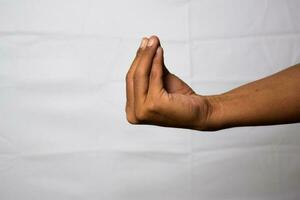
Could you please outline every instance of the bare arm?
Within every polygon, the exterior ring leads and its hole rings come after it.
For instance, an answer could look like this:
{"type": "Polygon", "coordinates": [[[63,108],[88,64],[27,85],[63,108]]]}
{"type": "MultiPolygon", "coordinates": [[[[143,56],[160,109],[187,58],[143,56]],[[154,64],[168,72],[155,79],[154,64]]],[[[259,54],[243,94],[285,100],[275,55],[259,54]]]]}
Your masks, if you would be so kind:
{"type": "Polygon", "coordinates": [[[207,96],[212,106],[213,110],[211,114],[211,118],[212,128],[220,129],[224,128],[240,126],[269,125],[291,123],[300,122],[300,63],[270,76],[244,85],[220,95],[211,96],[207,96]]]}

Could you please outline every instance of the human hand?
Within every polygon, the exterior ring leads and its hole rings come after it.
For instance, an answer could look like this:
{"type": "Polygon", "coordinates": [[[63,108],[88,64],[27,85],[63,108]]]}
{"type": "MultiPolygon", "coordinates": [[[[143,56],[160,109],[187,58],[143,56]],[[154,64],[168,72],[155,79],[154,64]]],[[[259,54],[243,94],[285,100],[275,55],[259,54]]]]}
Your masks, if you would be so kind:
{"type": "Polygon", "coordinates": [[[149,124],[162,126],[186,128],[201,130],[204,130],[208,128],[209,118],[212,111],[209,101],[204,96],[198,95],[183,81],[173,74],[168,71],[164,64],[163,55],[163,50],[161,46],[158,37],[153,36],[149,38],[143,38],[142,42],[138,50],[135,58],[126,76],[126,95],[127,99],[126,106],[126,113],[128,122],[132,124],[149,124]]]}

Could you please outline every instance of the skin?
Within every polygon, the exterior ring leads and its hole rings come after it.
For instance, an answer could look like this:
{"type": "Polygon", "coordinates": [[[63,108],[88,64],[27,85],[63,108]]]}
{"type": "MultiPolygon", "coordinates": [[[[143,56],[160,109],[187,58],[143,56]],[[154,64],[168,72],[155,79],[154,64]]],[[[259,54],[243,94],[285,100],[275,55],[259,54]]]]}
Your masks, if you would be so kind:
{"type": "Polygon", "coordinates": [[[204,96],[197,94],[182,80],[175,75],[169,72],[164,63],[163,52],[158,36],[150,36],[152,37],[143,39],[130,68],[126,76],[126,114],[128,122],[132,124],[147,124],[170,127],[185,128],[206,131],[213,131],[231,127],[265,125],[269,125],[300,122],[300,65],[293,66],[268,77],[252,82],[222,94],[208,96],[204,96]]]}

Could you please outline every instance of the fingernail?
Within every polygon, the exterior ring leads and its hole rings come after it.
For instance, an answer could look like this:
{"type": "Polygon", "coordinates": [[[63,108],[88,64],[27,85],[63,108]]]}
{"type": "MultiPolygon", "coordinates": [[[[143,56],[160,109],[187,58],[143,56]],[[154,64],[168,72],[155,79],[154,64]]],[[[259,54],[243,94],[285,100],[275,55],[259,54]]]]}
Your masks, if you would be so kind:
{"type": "Polygon", "coordinates": [[[143,38],[140,45],[140,48],[144,48],[146,46],[147,42],[148,41],[144,38],[143,38]]]}
{"type": "Polygon", "coordinates": [[[154,39],[152,37],[149,41],[147,46],[152,46],[154,42],[154,39]]]}
{"type": "Polygon", "coordinates": [[[161,50],[162,52],[162,48],[160,47],[158,47],[156,53],[159,54],[160,52],[161,50]]]}

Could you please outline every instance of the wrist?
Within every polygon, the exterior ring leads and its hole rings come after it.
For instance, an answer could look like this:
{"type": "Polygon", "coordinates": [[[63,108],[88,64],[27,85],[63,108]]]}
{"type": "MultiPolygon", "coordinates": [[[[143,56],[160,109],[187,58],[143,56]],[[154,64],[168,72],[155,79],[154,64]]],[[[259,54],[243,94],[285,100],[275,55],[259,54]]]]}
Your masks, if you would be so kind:
{"type": "Polygon", "coordinates": [[[201,124],[199,130],[204,131],[213,131],[220,130],[226,127],[226,123],[224,111],[223,96],[221,93],[221,95],[217,95],[201,96],[200,97],[204,99],[206,109],[205,114],[205,119],[200,120],[201,124]]]}

